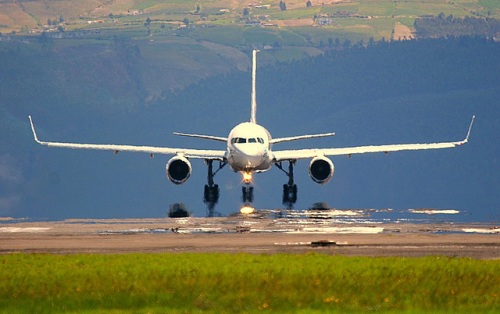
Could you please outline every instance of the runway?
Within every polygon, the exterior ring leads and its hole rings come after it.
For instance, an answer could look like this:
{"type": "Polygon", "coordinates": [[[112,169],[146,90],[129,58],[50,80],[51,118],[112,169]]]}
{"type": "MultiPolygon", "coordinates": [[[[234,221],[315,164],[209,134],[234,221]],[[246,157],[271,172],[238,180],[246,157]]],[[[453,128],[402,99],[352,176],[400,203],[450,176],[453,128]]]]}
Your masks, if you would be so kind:
{"type": "Polygon", "coordinates": [[[270,254],[281,253],[302,253],[311,252],[355,256],[391,256],[414,257],[433,255],[467,257],[482,259],[500,259],[500,226],[484,223],[411,223],[391,222],[387,223],[330,219],[311,217],[300,218],[296,217],[275,218],[259,215],[212,218],[191,218],[117,219],[90,219],[55,221],[33,221],[10,219],[0,219],[0,253],[5,254],[17,252],[32,253],[74,254],[79,253],[145,253],[212,252],[237,253],[241,252],[270,254]]]}

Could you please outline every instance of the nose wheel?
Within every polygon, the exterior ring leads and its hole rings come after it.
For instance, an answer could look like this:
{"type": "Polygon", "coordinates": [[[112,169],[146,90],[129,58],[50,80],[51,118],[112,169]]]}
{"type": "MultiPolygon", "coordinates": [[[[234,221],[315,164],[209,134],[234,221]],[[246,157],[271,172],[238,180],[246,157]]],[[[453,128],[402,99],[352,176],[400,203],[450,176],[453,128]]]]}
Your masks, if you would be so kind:
{"type": "Polygon", "coordinates": [[[253,193],[254,187],[252,186],[243,186],[242,189],[242,202],[246,204],[252,203],[254,198],[253,193]]]}

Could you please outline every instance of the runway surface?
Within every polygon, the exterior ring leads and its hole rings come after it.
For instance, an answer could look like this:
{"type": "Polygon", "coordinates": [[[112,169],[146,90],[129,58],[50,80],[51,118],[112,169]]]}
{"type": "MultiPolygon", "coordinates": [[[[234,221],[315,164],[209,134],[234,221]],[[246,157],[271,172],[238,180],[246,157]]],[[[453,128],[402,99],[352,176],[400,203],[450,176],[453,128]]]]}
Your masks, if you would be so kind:
{"type": "Polygon", "coordinates": [[[277,253],[299,253],[312,252],[356,256],[399,256],[412,257],[434,255],[468,257],[482,259],[500,259],[500,226],[486,223],[456,223],[442,222],[420,223],[363,221],[362,219],[354,220],[345,212],[344,219],[334,219],[319,215],[279,217],[264,215],[239,216],[215,218],[166,218],[144,219],[90,219],[55,221],[34,221],[4,218],[0,220],[0,253],[5,254],[17,252],[66,254],[81,253],[125,253],[146,252],[150,253],[173,252],[217,252],[236,253],[241,252],[270,254],[277,253]]]}

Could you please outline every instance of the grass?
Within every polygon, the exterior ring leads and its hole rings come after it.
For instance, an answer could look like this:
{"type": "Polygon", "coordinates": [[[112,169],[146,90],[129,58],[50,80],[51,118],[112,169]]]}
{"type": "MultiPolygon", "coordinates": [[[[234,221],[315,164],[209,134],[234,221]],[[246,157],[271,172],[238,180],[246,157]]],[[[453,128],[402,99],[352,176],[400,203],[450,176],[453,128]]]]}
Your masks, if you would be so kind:
{"type": "Polygon", "coordinates": [[[184,254],[68,255],[21,254],[4,255],[0,257],[0,313],[61,312],[200,312],[254,312],[262,310],[281,312],[346,312],[377,311],[436,312],[498,312],[500,288],[500,261],[492,261],[457,258],[430,257],[422,258],[377,258],[330,256],[318,254],[295,255],[207,254],[184,254]]]}

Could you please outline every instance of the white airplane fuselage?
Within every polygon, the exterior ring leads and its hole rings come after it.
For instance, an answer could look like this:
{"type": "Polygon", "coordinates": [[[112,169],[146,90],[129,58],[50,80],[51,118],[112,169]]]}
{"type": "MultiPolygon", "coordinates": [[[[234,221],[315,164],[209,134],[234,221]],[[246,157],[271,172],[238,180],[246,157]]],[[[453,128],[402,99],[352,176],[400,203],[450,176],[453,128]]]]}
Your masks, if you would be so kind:
{"type": "Polygon", "coordinates": [[[232,129],[228,137],[226,158],[233,171],[249,173],[254,172],[262,172],[270,169],[273,163],[273,156],[270,143],[271,137],[270,133],[263,127],[257,124],[249,122],[245,122],[239,124],[232,129]]]}

